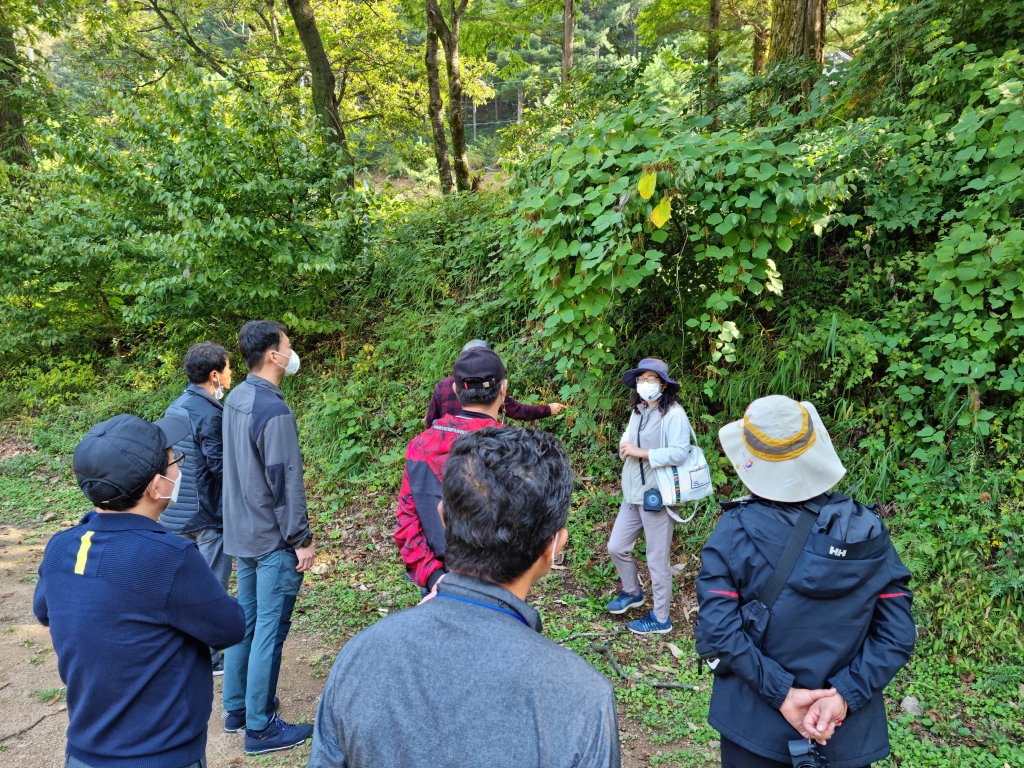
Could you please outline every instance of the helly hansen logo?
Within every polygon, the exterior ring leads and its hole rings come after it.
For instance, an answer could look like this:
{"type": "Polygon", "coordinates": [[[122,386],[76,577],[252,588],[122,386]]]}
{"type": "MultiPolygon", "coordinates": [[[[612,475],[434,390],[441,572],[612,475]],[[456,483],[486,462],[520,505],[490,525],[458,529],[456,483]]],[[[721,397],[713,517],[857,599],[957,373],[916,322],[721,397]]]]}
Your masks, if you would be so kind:
{"type": "Polygon", "coordinates": [[[845,557],[848,552],[844,549],[839,549],[835,547],[830,546],[829,554],[839,557],[845,557]]]}

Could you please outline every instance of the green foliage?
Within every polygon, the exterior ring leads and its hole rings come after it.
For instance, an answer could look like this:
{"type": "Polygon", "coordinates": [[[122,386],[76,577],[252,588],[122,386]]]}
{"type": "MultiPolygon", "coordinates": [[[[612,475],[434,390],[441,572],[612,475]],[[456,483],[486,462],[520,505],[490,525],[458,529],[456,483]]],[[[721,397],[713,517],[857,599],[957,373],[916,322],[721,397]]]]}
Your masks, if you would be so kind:
{"type": "Polygon", "coordinates": [[[70,123],[49,136],[46,161],[0,190],[0,215],[6,236],[0,247],[0,320],[16,332],[0,341],[0,349],[15,351],[103,340],[118,349],[125,334],[159,325],[173,333],[260,315],[275,315],[299,332],[323,332],[337,328],[343,318],[336,300],[346,281],[365,268],[365,243],[370,226],[368,194],[361,189],[339,191],[342,173],[330,148],[323,149],[306,123],[283,105],[253,92],[243,95],[192,70],[185,78],[171,78],[148,100],[110,96],[111,118],[103,123],[70,123]]]}

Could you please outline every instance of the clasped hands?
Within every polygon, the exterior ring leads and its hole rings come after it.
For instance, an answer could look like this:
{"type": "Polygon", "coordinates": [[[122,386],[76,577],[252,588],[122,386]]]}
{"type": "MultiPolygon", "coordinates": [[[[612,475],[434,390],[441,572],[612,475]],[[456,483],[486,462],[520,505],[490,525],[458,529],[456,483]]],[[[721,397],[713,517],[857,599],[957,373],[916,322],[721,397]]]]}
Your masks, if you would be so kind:
{"type": "Polygon", "coordinates": [[[814,690],[794,688],[790,688],[786,698],[780,709],[781,714],[804,738],[811,739],[822,745],[833,735],[836,728],[846,716],[849,707],[842,695],[837,692],[835,688],[814,690]]]}

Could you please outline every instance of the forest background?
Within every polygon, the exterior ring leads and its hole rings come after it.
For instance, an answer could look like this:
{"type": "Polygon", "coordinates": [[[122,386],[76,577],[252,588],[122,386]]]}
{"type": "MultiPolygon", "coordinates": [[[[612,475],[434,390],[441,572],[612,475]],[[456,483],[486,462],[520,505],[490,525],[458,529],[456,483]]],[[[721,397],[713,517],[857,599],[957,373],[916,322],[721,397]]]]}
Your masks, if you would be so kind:
{"type": "MultiPolygon", "coordinates": [[[[5,437],[31,449],[0,464],[0,520],[36,524],[47,509],[81,507],[74,485],[44,488],[38,478],[67,471],[69,453],[88,426],[121,411],[156,418],[184,385],[181,356],[193,342],[211,338],[237,353],[235,333],[244,320],[267,316],[287,323],[304,367],[284,388],[300,419],[313,516],[329,568],[312,578],[300,621],[341,640],[386,610],[413,602],[388,535],[406,442],[419,430],[430,392],[468,338],[488,338],[507,361],[513,394],[532,402],[569,401],[566,414],[545,423],[571,450],[578,474],[564,591],[540,599],[553,638],[609,624],[600,611],[615,576],[603,546],[616,504],[617,439],[628,414],[620,372],[645,354],[665,358],[683,383],[682,400],[711,462],[719,499],[743,494],[717,444],[716,431],[758,396],[779,393],[815,402],[849,470],[840,490],[878,505],[914,578],[918,654],[889,690],[895,766],[1024,765],[1024,573],[1024,400],[1024,2],[970,0],[624,0],[323,0],[3,0],[0,17],[0,417],[5,437]],[[353,563],[354,551],[382,555],[353,563]]],[[[621,713],[656,743],[696,745],[651,756],[652,764],[714,765],[704,691],[667,690],[618,679],[621,713]]],[[[675,649],[612,637],[627,675],[670,670],[678,682],[698,683],[685,605],[716,510],[708,503],[675,537],[680,589],[675,649]]],[[[613,677],[619,673],[585,642],[571,645],[613,677]]]]}

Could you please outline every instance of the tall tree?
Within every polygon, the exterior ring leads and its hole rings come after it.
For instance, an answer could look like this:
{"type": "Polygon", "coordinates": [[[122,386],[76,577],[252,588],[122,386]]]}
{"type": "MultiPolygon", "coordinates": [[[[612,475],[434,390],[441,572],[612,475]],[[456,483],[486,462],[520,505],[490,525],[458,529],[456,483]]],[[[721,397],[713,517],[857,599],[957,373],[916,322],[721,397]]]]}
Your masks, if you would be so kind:
{"type": "Polygon", "coordinates": [[[772,0],[771,13],[771,28],[768,54],[769,62],[774,63],[792,59],[802,59],[822,64],[824,60],[824,47],[827,18],[827,0],[772,0]]]}
{"type": "Polygon", "coordinates": [[[564,0],[562,58],[562,80],[563,84],[568,82],[573,65],[573,52],[576,15],[575,0],[564,0]]]}
{"type": "Polygon", "coordinates": [[[14,40],[14,29],[5,18],[0,17],[0,159],[27,166],[31,155],[30,147],[25,132],[24,118],[19,97],[16,92],[21,84],[22,74],[22,63],[14,40]]]}
{"type": "Polygon", "coordinates": [[[309,0],[288,0],[288,5],[308,62],[311,82],[311,94],[315,112],[327,129],[326,141],[340,147],[348,155],[343,128],[338,110],[335,74],[321,38],[312,7],[309,0]]]}
{"type": "Polygon", "coordinates": [[[449,124],[456,188],[460,191],[467,191],[471,189],[471,182],[463,110],[463,94],[462,75],[459,54],[459,49],[462,20],[468,5],[468,0],[449,0],[449,19],[446,20],[443,12],[437,0],[426,0],[428,22],[435,32],[444,50],[448,83],[448,102],[449,124]]]}
{"type": "Polygon", "coordinates": [[[431,128],[440,186],[442,194],[449,194],[455,191],[443,118],[443,104],[440,86],[439,59],[439,43],[437,33],[428,21],[425,61],[427,73],[429,99],[428,112],[431,128]]]}
{"type": "Polygon", "coordinates": [[[713,115],[712,130],[718,130],[719,120],[717,115],[719,82],[719,64],[718,60],[720,49],[719,31],[721,24],[721,0],[710,0],[708,27],[708,50],[707,54],[708,68],[708,90],[707,103],[708,113],[713,115]]]}

